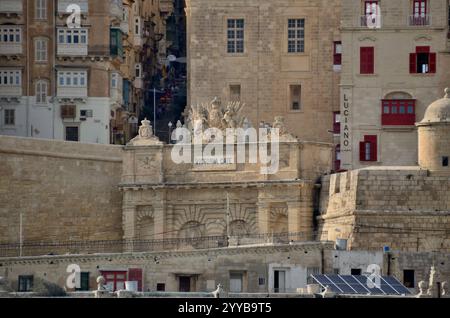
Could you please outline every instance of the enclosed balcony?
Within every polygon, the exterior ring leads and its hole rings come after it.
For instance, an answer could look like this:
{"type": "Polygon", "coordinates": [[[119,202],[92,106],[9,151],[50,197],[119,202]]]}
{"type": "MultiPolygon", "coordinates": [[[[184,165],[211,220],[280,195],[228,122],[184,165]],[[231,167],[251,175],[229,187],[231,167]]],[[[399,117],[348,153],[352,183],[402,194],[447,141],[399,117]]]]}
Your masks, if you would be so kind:
{"type": "Polygon", "coordinates": [[[58,30],[57,55],[62,56],[88,56],[88,29],[74,29],[60,28],[58,30]]]}
{"type": "Polygon", "coordinates": [[[14,25],[10,25],[8,26],[4,26],[0,27],[0,55],[21,55],[23,52],[22,43],[23,45],[22,38],[22,28],[14,25]]]}
{"type": "Polygon", "coordinates": [[[123,5],[122,0],[110,0],[110,12],[111,16],[115,18],[120,21],[124,20],[123,19],[123,5]]]}
{"type": "Polygon", "coordinates": [[[0,0],[0,15],[8,15],[6,16],[13,14],[21,15],[23,12],[23,5],[22,0],[0,0]]]}
{"type": "Polygon", "coordinates": [[[20,97],[22,94],[22,70],[0,70],[0,96],[5,97],[20,97]]]}

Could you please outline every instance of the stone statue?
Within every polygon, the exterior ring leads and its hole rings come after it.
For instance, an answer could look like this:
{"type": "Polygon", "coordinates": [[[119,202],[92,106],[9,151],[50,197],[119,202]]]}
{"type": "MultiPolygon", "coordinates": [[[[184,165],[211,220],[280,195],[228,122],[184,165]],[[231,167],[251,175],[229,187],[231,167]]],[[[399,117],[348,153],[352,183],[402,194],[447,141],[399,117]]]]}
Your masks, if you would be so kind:
{"type": "Polygon", "coordinates": [[[216,298],[221,298],[220,295],[222,294],[223,296],[224,291],[222,285],[220,284],[219,283],[216,290],[212,292],[213,297],[216,298]]]}
{"type": "Polygon", "coordinates": [[[1,277],[0,278],[0,293],[8,291],[6,289],[6,282],[5,278],[1,277]]]}
{"type": "Polygon", "coordinates": [[[243,124],[246,118],[241,118],[243,119],[238,118],[238,116],[241,110],[245,105],[238,101],[234,102],[232,102],[228,103],[223,119],[222,123],[225,128],[230,128],[235,129],[239,127],[239,126],[243,126],[243,124]],[[240,122],[237,121],[240,120],[240,122]]]}
{"type": "Polygon", "coordinates": [[[432,266],[430,272],[430,276],[428,286],[428,290],[427,294],[430,296],[437,297],[437,289],[435,285],[435,281],[436,271],[435,266],[432,266]]]}
{"type": "Polygon", "coordinates": [[[282,116],[275,116],[275,121],[272,126],[273,129],[279,129],[280,142],[281,141],[290,142],[294,142],[298,141],[294,136],[289,133],[286,127],[285,122],[285,118],[282,116]]]}
{"type": "Polygon", "coordinates": [[[448,297],[449,296],[448,289],[448,284],[445,280],[441,285],[442,293],[441,295],[444,297],[448,297]]]}
{"type": "Polygon", "coordinates": [[[421,281],[418,283],[419,293],[419,294],[415,297],[420,298],[428,297],[427,290],[426,291],[427,285],[425,281],[421,281]]]}
{"type": "Polygon", "coordinates": [[[106,291],[105,284],[106,280],[105,279],[103,276],[98,276],[96,280],[97,284],[97,290],[100,291],[106,291]]]}
{"type": "Polygon", "coordinates": [[[220,100],[216,97],[214,99],[209,106],[207,110],[208,110],[208,128],[214,128],[221,129],[223,128],[222,124],[222,120],[224,116],[222,109],[220,100]]]}
{"type": "Polygon", "coordinates": [[[153,128],[150,121],[148,121],[146,117],[142,122],[141,120],[141,126],[139,127],[138,136],[131,140],[129,144],[135,146],[144,146],[156,144],[161,144],[161,143],[157,137],[153,135],[153,128]]]}

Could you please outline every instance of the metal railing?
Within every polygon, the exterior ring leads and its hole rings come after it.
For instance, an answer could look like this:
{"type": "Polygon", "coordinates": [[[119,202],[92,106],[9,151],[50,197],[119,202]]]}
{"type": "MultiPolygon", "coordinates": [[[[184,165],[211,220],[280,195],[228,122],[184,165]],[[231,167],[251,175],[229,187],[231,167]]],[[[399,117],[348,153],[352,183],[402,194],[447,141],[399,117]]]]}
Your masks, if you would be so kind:
{"type": "Polygon", "coordinates": [[[411,26],[427,26],[431,25],[432,19],[431,15],[410,15],[408,19],[408,25],[411,26]]]}
{"type": "Polygon", "coordinates": [[[318,233],[308,233],[301,232],[297,233],[252,234],[235,236],[211,236],[191,238],[176,238],[156,240],[108,240],[86,241],[33,242],[25,242],[22,244],[16,243],[0,244],[0,257],[36,256],[41,255],[91,254],[98,253],[148,252],[155,252],[175,250],[197,250],[263,244],[291,244],[297,242],[317,241],[319,237],[318,233]]]}

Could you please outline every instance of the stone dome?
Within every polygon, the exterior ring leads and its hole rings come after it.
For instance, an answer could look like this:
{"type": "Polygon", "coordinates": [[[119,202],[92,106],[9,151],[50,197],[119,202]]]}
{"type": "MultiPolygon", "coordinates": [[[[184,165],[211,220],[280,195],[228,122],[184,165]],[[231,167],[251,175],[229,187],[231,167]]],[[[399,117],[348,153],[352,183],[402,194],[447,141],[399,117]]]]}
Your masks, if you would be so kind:
{"type": "Polygon", "coordinates": [[[450,89],[446,87],[445,92],[445,97],[434,102],[428,106],[427,110],[426,110],[424,118],[420,123],[421,124],[435,123],[448,122],[450,123],[450,89]]]}

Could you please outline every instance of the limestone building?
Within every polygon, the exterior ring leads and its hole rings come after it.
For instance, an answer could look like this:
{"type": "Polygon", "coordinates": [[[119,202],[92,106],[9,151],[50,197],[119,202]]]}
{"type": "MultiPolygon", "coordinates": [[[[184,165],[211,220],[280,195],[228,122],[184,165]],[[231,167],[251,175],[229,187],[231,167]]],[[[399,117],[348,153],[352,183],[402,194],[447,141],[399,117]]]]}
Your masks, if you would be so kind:
{"type": "Polygon", "coordinates": [[[6,135],[76,141],[105,144],[118,143],[123,144],[135,134],[137,129],[137,118],[143,105],[142,95],[144,74],[142,67],[144,55],[141,54],[144,42],[144,18],[145,14],[142,0],[103,0],[99,1],[83,0],[70,1],[62,0],[1,0],[0,5],[1,40],[0,45],[1,76],[0,89],[0,134],[6,135]],[[80,7],[80,21],[69,19],[74,5],[80,7]]]}
{"type": "Polygon", "coordinates": [[[216,95],[223,100],[239,100],[249,105],[244,111],[254,127],[259,127],[261,122],[270,123],[275,116],[284,116],[289,130],[296,136],[303,140],[326,142],[333,142],[333,111],[339,112],[339,93],[341,48],[339,27],[342,1],[272,0],[232,0],[228,1],[216,0],[187,0],[186,5],[188,32],[188,104],[194,104],[208,101],[216,95]]]}
{"type": "Polygon", "coordinates": [[[377,1],[343,0],[341,32],[343,48],[341,87],[341,148],[342,169],[349,170],[373,166],[415,166],[418,162],[416,121],[423,117],[426,108],[450,82],[450,48],[449,31],[450,19],[449,12],[450,8],[448,0],[409,0],[377,1]]]}

